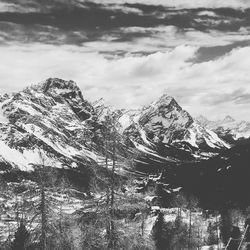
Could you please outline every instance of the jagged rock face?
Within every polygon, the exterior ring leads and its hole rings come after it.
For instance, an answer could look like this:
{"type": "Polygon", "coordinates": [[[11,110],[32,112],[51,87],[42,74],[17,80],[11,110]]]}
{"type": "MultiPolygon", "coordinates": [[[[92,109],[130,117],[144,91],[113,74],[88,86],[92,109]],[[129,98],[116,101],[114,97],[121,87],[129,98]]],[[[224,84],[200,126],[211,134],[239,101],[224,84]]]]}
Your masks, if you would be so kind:
{"type": "Polygon", "coordinates": [[[144,108],[132,116],[132,121],[130,126],[125,130],[125,134],[135,142],[135,146],[140,147],[137,143],[145,146],[151,149],[155,149],[159,145],[165,145],[165,151],[169,151],[169,145],[175,146],[186,151],[198,150],[202,149],[208,152],[215,149],[225,148],[229,146],[224,142],[213,132],[196,123],[187,111],[183,110],[175,100],[175,99],[167,95],[163,95],[159,100],[144,108]]]}
{"type": "Polygon", "coordinates": [[[90,162],[98,158],[96,152],[90,150],[91,138],[91,130],[88,125],[88,121],[94,114],[94,109],[91,104],[84,100],[81,91],[74,82],[57,79],[49,79],[44,82],[27,88],[21,92],[1,98],[0,107],[0,160],[2,164],[1,170],[12,167],[16,167],[22,170],[32,170],[32,164],[42,164],[49,165],[60,168],[73,168],[81,166],[86,162],[90,162]]]}
{"type": "Polygon", "coordinates": [[[164,95],[158,101],[153,103],[148,107],[144,108],[138,122],[140,126],[144,129],[149,137],[154,141],[160,140],[166,143],[170,143],[178,139],[182,139],[186,129],[193,123],[192,117],[178,105],[174,98],[164,95]]]}
{"type": "Polygon", "coordinates": [[[51,78],[47,80],[42,84],[33,87],[34,90],[38,92],[43,92],[45,95],[53,97],[56,103],[57,102],[62,103],[67,102],[76,115],[80,118],[79,119],[83,121],[90,118],[91,116],[91,112],[94,112],[93,108],[87,101],[83,99],[83,96],[81,91],[74,81],[63,81],[65,80],[51,78]]]}

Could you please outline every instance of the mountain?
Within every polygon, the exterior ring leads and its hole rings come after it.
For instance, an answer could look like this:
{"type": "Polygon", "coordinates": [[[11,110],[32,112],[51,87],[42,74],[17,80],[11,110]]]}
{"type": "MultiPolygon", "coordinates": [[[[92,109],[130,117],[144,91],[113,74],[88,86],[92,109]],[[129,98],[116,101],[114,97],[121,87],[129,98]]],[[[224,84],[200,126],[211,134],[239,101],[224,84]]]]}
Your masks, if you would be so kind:
{"type": "Polygon", "coordinates": [[[201,157],[208,153],[214,153],[222,149],[229,148],[229,145],[217,136],[217,134],[210,130],[205,128],[196,122],[194,120],[189,113],[181,108],[174,98],[165,94],[156,101],[147,106],[143,107],[142,110],[130,114],[126,114],[128,122],[130,117],[130,126],[123,131],[133,143],[136,148],[146,153],[159,154],[162,156],[173,156],[178,159],[178,157],[184,153],[190,157],[201,157]],[[175,153],[172,154],[174,149],[175,153]]]}
{"type": "Polygon", "coordinates": [[[28,172],[33,170],[36,165],[52,166],[59,169],[70,169],[76,171],[82,171],[90,166],[100,166],[104,165],[104,158],[100,148],[103,142],[98,136],[102,125],[98,118],[97,110],[94,106],[84,99],[81,91],[74,81],[65,81],[60,79],[52,78],[33,86],[31,86],[18,93],[1,96],[0,105],[1,114],[0,123],[0,172],[7,172],[14,169],[28,172]],[[95,142],[99,139],[99,145],[95,142]]]}
{"type": "Polygon", "coordinates": [[[230,143],[234,143],[238,140],[242,139],[246,139],[250,138],[250,122],[244,121],[237,121],[232,117],[228,115],[223,119],[215,121],[211,121],[204,117],[205,116],[200,116],[196,118],[196,121],[203,126],[213,131],[219,135],[222,138],[230,143]]]}
{"type": "Polygon", "coordinates": [[[18,169],[22,171],[32,171],[36,165],[52,166],[59,169],[83,169],[90,165],[103,166],[105,161],[103,151],[104,141],[101,132],[106,127],[105,120],[109,114],[119,117],[119,121],[116,125],[119,132],[126,142],[120,141],[119,152],[126,154],[126,145],[145,153],[159,157],[166,156],[165,160],[171,157],[178,158],[178,153],[194,153],[198,155],[198,151],[213,152],[218,149],[229,147],[215,133],[203,127],[194,121],[190,114],[181,108],[174,98],[164,95],[158,100],[139,110],[117,110],[107,106],[103,100],[98,100],[92,104],[83,98],[83,94],[76,83],[55,78],[50,78],[43,82],[31,86],[17,93],[0,96],[0,171],[7,171],[11,169],[18,169]]]}

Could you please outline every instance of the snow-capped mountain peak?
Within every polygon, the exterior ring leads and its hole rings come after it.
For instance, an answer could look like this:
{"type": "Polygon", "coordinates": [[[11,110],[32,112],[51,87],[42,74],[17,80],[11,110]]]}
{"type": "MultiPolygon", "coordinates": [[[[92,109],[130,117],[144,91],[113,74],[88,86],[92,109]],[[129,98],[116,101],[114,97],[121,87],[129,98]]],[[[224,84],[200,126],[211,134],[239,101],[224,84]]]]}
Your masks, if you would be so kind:
{"type": "Polygon", "coordinates": [[[172,97],[165,94],[149,105],[142,108],[142,109],[130,125],[125,131],[132,139],[136,147],[141,148],[141,145],[151,148],[156,147],[160,143],[167,145],[171,144],[182,148],[182,145],[187,143],[197,149],[203,148],[205,150],[211,150],[230,147],[229,145],[222,140],[213,132],[204,128],[203,126],[195,122],[189,113],[180,106],[173,97],[172,97]]]}
{"type": "Polygon", "coordinates": [[[63,80],[58,78],[49,78],[46,80],[36,85],[30,87],[37,91],[41,91],[44,93],[49,93],[53,95],[64,95],[67,93],[75,93],[79,95],[82,100],[83,98],[83,97],[80,89],[75,82],[70,80],[68,81],[63,80]]]}
{"type": "Polygon", "coordinates": [[[41,164],[43,158],[44,164],[53,166],[59,168],[70,168],[73,166],[81,165],[88,161],[96,160],[98,157],[96,152],[90,150],[88,144],[91,140],[91,131],[86,124],[87,120],[91,118],[94,112],[93,106],[84,99],[78,86],[72,81],[66,81],[56,78],[49,79],[44,82],[27,88],[20,92],[7,97],[0,103],[1,107],[0,136],[0,161],[9,167],[19,168],[23,170],[33,170],[32,165],[37,164],[41,164]],[[3,119],[8,120],[10,123],[2,123],[3,119]]]}
{"type": "Polygon", "coordinates": [[[234,118],[228,115],[222,120],[222,123],[231,123],[236,121],[234,118]]]}
{"type": "Polygon", "coordinates": [[[159,99],[151,103],[149,106],[145,106],[144,109],[148,109],[149,107],[154,108],[160,109],[159,110],[159,112],[164,112],[164,111],[168,112],[174,109],[177,109],[179,111],[183,109],[179,106],[179,105],[174,98],[165,93],[159,98],[159,99]]]}

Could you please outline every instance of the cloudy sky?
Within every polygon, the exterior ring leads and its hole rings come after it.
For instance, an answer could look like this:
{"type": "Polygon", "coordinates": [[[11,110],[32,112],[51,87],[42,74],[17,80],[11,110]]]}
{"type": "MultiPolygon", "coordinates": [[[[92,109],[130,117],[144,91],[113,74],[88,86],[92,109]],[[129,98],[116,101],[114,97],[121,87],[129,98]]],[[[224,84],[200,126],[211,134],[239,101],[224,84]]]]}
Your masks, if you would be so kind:
{"type": "Polygon", "coordinates": [[[56,77],[75,80],[82,89],[84,97],[92,101],[102,97],[115,106],[121,108],[137,108],[147,104],[159,97],[164,91],[175,98],[179,104],[194,116],[202,114],[211,119],[221,118],[228,114],[240,120],[250,120],[250,0],[92,0],[88,1],[84,0],[0,0],[0,94],[18,91],[30,84],[40,82],[49,77],[56,77]]]}

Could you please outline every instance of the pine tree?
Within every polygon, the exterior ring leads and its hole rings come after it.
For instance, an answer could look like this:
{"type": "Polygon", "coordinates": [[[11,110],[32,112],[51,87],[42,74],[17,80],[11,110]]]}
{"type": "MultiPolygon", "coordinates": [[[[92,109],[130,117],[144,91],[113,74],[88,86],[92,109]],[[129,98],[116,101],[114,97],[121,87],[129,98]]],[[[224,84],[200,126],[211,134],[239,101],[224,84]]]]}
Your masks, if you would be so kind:
{"type": "Polygon", "coordinates": [[[177,216],[174,223],[172,233],[173,234],[171,246],[172,249],[185,249],[188,244],[193,245],[194,245],[193,242],[189,243],[189,233],[187,224],[183,222],[181,216],[177,216]]]}
{"type": "Polygon", "coordinates": [[[15,234],[15,237],[12,245],[11,250],[26,250],[27,248],[28,243],[30,235],[26,228],[24,223],[21,221],[20,225],[17,230],[15,234]]]}
{"type": "Polygon", "coordinates": [[[187,207],[188,202],[186,196],[181,192],[180,192],[176,194],[175,195],[173,198],[173,202],[172,200],[171,204],[173,207],[177,207],[178,209],[178,217],[181,217],[182,215],[182,210],[186,207],[187,207]]]}
{"type": "Polygon", "coordinates": [[[155,194],[156,194],[159,206],[164,207],[169,207],[170,203],[169,200],[170,202],[170,195],[165,191],[163,187],[164,187],[164,184],[160,182],[159,181],[156,185],[156,187],[155,194]]]}
{"type": "Polygon", "coordinates": [[[223,209],[221,212],[221,225],[220,229],[222,240],[224,244],[228,244],[227,243],[230,237],[230,233],[232,226],[232,220],[229,212],[228,209],[223,209]]]}
{"type": "Polygon", "coordinates": [[[116,249],[118,242],[115,223],[114,216],[115,218],[115,199],[116,171],[117,149],[117,143],[120,136],[118,131],[119,127],[119,115],[115,112],[110,112],[105,117],[104,125],[103,123],[104,131],[103,129],[105,142],[104,143],[105,151],[104,149],[105,155],[105,162],[107,173],[109,177],[106,184],[106,193],[107,201],[106,199],[107,211],[107,220],[106,224],[107,240],[107,244],[109,249],[116,249]],[[111,156],[112,164],[112,168],[110,173],[108,166],[109,155],[111,156]]]}
{"type": "Polygon", "coordinates": [[[170,250],[170,238],[167,231],[167,225],[164,219],[164,215],[161,211],[158,215],[157,219],[153,228],[153,232],[152,236],[155,243],[156,250],[170,250]]]}
{"type": "Polygon", "coordinates": [[[41,187],[40,196],[40,205],[41,221],[41,246],[43,250],[47,249],[46,248],[46,232],[47,222],[46,207],[45,192],[43,184],[41,187]]]}
{"type": "Polygon", "coordinates": [[[53,171],[54,170],[49,167],[45,166],[44,159],[40,151],[40,156],[43,164],[34,166],[36,170],[37,174],[37,181],[39,188],[39,203],[37,209],[37,215],[40,215],[41,234],[40,237],[40,246],[41,250],[45,250],[49,248],[47,247],[48,235],[48,216],[49,198],[48,198],[46,190],[48,185],[53,185],[54,180],[53,171]]]}
{"type": "Polygon", "coordinates": [[[192,213],[195,209],[196,208],[197,208],[198,201],[196,197],[192,195],[189,195],[187,201],[188,201],[187,205],[187,209],[189,209],[189,243],[188,245],[189,249],[191,248],[192,234],[192,213]]]}
{"type": "Polygon", "coordinates": [[[212,245],[217,244],[218,239],[217,238],[216,232],[216,228],[213,226],[211,222],[209,222],[209,224],[207,228],[208,237],[207,239],[207,243],[208,245],[212,245]]]}

